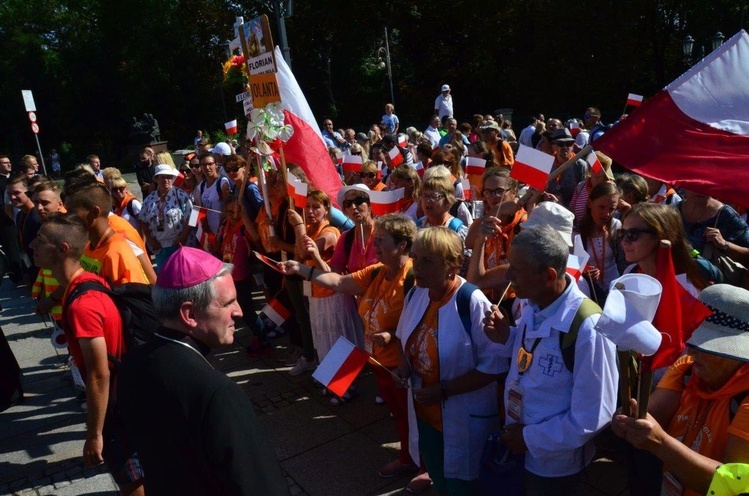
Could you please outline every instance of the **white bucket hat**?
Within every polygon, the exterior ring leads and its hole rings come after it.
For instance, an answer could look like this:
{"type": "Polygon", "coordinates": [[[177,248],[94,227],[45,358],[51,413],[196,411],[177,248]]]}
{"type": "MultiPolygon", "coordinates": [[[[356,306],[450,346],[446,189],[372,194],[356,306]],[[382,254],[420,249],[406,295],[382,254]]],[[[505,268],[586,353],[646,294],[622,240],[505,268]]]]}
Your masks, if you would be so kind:
{"type": "Polygon", "coordinates": [[[700,324],[687,342],[687,346],[708,353],[749,363],[749,291],[738,287],[726,284],[718,284],[705,288],[699,295],[699,300],[714,312],[700,324]]]}
{"type": "Polygon", "coordinates": [[[338,191],[337,198],[338,204],[342,209],[345,196],[349,191],[354,190],[358,190],[364,192],[368,194],[370,190],[367,186],[361,183],[343,187],[338,191]]]}
{"type": "Polygon", "coordinates": [[[573,247],[572,234],[573,230],[574,214],[563,206],[553,202],[545,201],[536,206],[529,214],[527,220],[521,224],[524,229],[539,225],[548,225],[559,232],[569,247],[573,247]]]}

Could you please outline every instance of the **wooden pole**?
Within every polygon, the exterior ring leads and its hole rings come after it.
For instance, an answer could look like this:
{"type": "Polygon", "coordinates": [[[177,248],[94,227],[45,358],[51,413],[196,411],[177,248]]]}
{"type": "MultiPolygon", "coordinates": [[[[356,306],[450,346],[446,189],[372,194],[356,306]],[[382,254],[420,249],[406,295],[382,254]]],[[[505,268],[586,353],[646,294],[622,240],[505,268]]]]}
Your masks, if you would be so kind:
{"type": "Polygon", "coordinates": [[[548,181],[554,180],[568,168],[572,166],[577,160],[587,156],[588,153],[593,150],[593,146],[589,144],[582,149],[576,154],[556,169],[552,171],[549,175],[548,181]]]}

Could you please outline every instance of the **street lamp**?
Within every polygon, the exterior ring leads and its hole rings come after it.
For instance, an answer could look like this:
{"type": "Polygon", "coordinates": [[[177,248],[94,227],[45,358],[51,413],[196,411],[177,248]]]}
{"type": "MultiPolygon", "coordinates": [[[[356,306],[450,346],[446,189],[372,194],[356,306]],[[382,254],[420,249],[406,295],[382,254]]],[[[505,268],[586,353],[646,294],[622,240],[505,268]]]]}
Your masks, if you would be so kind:
{"type": "Polygon", "coordinates": [[[720,47],[723,43],[725,39],[725,36],[719,31],[714,34],[711,39],[712,41],[712,47],[713,51],[720,47]]]}
{"type": "MultiPolygon", "coordinates": [[[[682,46],[685,65],[690,66],[692,65],[692,55],[695,43],[695,39],[691,35],[687,35],[682,42],[682,46]]],[[[725,40],[725,36],[719,31],[714,34],[711,38],[711,46],[713,51],[719,48],[725,40]]],[[[700,52],[700,58],[704,58],[705,54],[705,47],[703,44],[699,44],[700,52]]]]}
{"type": "Polygon", "coordinates": [[[379,47],[377,52],[379,61],[378,67],[381,69],[387,68],[387,72],[390,86],[391,104],[395,105],[394,98],[392,71],[390,54],[389,45],[388,33],[387,28],[384,28],[385,32],[385,47],[379,47]],[[383,53],[385,56],[385,61],[382,60],[383,53]]]}

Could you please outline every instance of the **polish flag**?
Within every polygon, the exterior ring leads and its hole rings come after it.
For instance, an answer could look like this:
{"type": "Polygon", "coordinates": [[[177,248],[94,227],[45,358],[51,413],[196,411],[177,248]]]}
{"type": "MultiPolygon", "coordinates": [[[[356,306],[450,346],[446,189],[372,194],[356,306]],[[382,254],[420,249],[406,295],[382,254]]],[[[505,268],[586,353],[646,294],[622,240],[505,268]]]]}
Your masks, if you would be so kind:
{"type": "Polygon", "coordinates": [[[342,164],[344,160],[344,156],[342,152],[336,152],[335,154],[337,163],[340,164],[342,164]]]}
{"type": "Polygon", "coordinates": [[[284,145],[285,161],[298,164],[304,171],[315,188],[326,192],[333,203],[337,205],[337,193],[341,186],[341,181],[323,140],[316,120],[299,85],[290,69],[284,60],[280,49],[275,47],[275,58],[278,70],[277,75],[279,89],[284,110],[285,123],[291,125],[294,130],[292,137],[284,145]]]}
{"type": "Polygon", "coordinates": [[[231,135],[236,134],[237,134],[238,130],[238,124],[236,119],[225,123],[225,127],[227,134],[231,135]]]}
{"type": "Polygon", "coordinates": [[[262,312],[264,314],[273,322],[278,326],[282,325],[291,317],[291,311],[287,308],[277,299],[273,298],[263,307],[262,312]]]}
{"type": "Polygon", "coordinates": [[[418,162],[414,163],[413,167],[416,171],[419,177],[419,178],[423,178],[423,176],[425,172],[424,166],[423,166],[422,162],[418,162]]]}
{"type": "Polygon", "coordinates": [[[593,173],[600,173],[602,169],[602,165],[600,161],[594,151],[592,151],[587,155],[586,160],[590,166],[593,173]]]}
{"type": "Polygon", "coordinates": [[[467,157],[465,162],[466,166],[465,168],[466,174],[475,175],[481,175],[484,173],[486,166],[486,160],[479,158],[471,157],[467,157]]]}
{"type": "Polygon", "coordinates": [[[190,227],[195,227],[205,219],[207,214],[207,208],[203,207],[193,205],[192,210],[188,223],[190,227]]]}
{"type": "Polygon", "coordinates": [[[370,199],[370,206],[372,214],[376,216],[381,216],[390,213],[395,213],[400,211],[400,203],[404,196],[404,188],[400,188],[392,191],[372,191],[368,192],[370,199]]]}
{"type": "Polygon", "coordinates": [[[573,121],[569,123],[569,129],[573,137],[576,137],[580,132],[580,126],[578,122],[573,121]]]}
{"type": "Polygon", "coordinates": [[[580,235],[575,235],[573,253],[568,256],[566,271],[569,274],[578,281],[587,268],[587,263],[590,257],[583,244],[580,235]]]}
{"type": "Polygon", "coordinates": [[[344,395],[366,364],[369,358],[367,353],[358,348],[352,343],[341,335],[312,375],[312,377],[328,389],[340,397],[344,395]]]}
{"type": "Polygon", "coordinates": [[[306,208],[306,199],[308,192],[308,185],[305,183],[296,179],[293,174],[287,174],[287,190],[289,197],[294,200],[295,207],[302,208],[306,208]]]}
{"type": "Polygon", "coordinates": [[[631,106],[638,107],[642,104],[643,100],[643,96],[635,94],[629,93],[627,99],[627,106],[631,106]]]}
{"type": "Polygon", "coordinates": [[[344,155],[342,165],[344,172],[360,172],[363,161],[361,156],[357,155],[344,155]]]}
{"type": "Polygon", "coordinates": [[[399,147],[393,147],[388,153],[391,163],[392,168],[396,168],[404,161],[403,156],[398,148],[399,147]]]}
{"type": "Polygon", "coordinates": [[[749,206],[749,84],[749,63],[749,35],[742,30],[653,97],[644,102],[638,110],[596,140],[596,148],[627,168],[641,175],[717,198],[727,203],[749,206]]]}
{"type": "Polygon", "coordinates": [[[399,135],[398,136],[398,145],[403,148],[406,148],[408,144],[408,139],[406,135],[405,134],[401,134],[399,135]]]}
{"type": "Polygon", "coordinates": [[[377,179],[382,179],[383,173],[383,169],[385,164],[381,161],[378,161],[376,165],[377,165],[377,179]]]}
{"type": "Polygon", "coordinates": [[[549,175],[551,171],[554,161],[554,157],[538,150],[521,144],[513,166],[510,172],[510,176],[540,191],[545,190],[549,175]]]}
{"type": "Polygon", "coordinates": [[[183,173],[179,172],[177,176],[174,180],[173,182],[173,186],[180,188],[183,182],[185,177],[183,173]]]}
{"type": "Polygon", "coordinates": [[[474,200],[471,187],[470,181],[467,179],[461,179],[461,183],[463,190],[463,199],[467,201],[471,201],[474,200]]]}
{"type": "Polygon", "coordinates": [[[268,257],[258,252],[253,250],[253,254],[262,262],[272,269],[282,274],[285,274],[279,266],[279,262],[268,257]]]}

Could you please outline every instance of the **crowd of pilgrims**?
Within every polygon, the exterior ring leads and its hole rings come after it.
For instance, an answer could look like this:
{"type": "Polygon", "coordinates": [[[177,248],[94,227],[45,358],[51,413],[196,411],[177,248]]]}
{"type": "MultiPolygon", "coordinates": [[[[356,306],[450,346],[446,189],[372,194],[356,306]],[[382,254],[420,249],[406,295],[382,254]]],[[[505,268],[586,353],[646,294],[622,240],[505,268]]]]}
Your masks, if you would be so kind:
{"type": "MultiPolygon", "coordinates": [[[[310,184],[305,208],[291,208],[285,175],[279,164],[261,173],[249,145],[238,147],[196,138],[196,150],[175,164],[172,154],[144,149],[135,168],[143,199],[137,199],[116,167],[101,168],[97,157],[66,175],[65,186],[30,171],[11,176],[6,187],[6,209],[16,222],[22,252],[30,253],[34,230],[48,214],[66,209],[84,217],[92,227],[92,240],[120,239],[118,263],[101,262],[94,248],[83,253],[82,265],[115,285],[131,282],[154,283],[159,267],[180,245],[198,246],[230,264],[245,322],[253,334],[247,351],[257,357],[277,350],[270,341],[285,332],[289,346],[276,355],[294,377],[314,370],[341,335],[376,359],[377,402],[386,404],[396,422],[401,448],[398,458],[377,470],[383,478],[413,471],[409,492],[419,492],[433,483],[440,493],[471,494],[478,475],[478,461],[487,434],[506,421],[496,415],[506,398],[504,378],[514,357],[503,358],[483,327],[485,315],[497,304],[510,324],[520,321],[526,308],[514,274],[526,261],[511,252],[524,247],[535,256],[533,241],[519,236],[527,229],[552,243],[561,238],[571,253],[577,237],[591,258],[582,278],[567,282],[603,307],[611,282],[629,271],[655,276],[659,240],[671,241],[674,267],[684,287],[695,297],[715,283],[732,282],[709,260],[716,251],[744,264],[749,263],[749,232],[743,212],[699,191],[684,191],[629,172],[614,174],[611,158],[596,152],[602,168],[594,173],[585,160],[578,160],[543,191],[523,187],[510,174],[519,140],[508,121],[499,116],[476,116],[471,124],[435,117],[424,133],[410,127],[402,134],[388,134],[387,125],[375,125],[366,133],[328,130],[330,159],[341,175],[342,187],[335,200],[310,184]],[[399,212],[376,217],[372,212],[369,191],[404,189],[399,212]],[[286,321],[274,323],[251,296],[261,290],[266,300],[289,312],[286,321]],[[465,175],[465,162],[469,156],[487,161],[483,176],[465,175]],[[342,172],[340,157],[347,154],[362,156],[360,171],[342,172]],[[468,281],[482,290],[461,301],[459,288],[468,281]],[[188,222],[194,206],[205,207],[196,227],[188,222]],[[259,262],[253,250],[281,263],[274,268],[259,262]],[[390,152],[395,147],[404,160],[393,168],[390,152]],[[100,204],[105,214],[96,220],[89,213],[100,204]],[[468,417],[470,410],[488,414],[488,418],[468,417]],[[460,304],[470,306],[466,325],[460,304]],[[256,176],[264,172],[265,194],[256,176]],[[410,376],[411,389],[401,387],[410,376]]],[[[555,169],[595,138],[579,120],[572,125],[538,116],[520,135],[520,140],[555,156],[555,169]]],[[[60,306],[53,296],[57,288],[49,273],[29,266],[24,270],[41,310],[60,320],[60,306]]],[[[566,453],[581,449],[613,418],[609,404],[575,446],[558,445],[566,453]]],[[[334,406],[357,399],[356,382],[341,398],[320,387],[334,406]]],[[[600,387],[614,390],[600,395],[616,398],[616,373],[600,381],[600,387]]],[[[284,172],[300,181],[309,182],[301,167],[288,162],[284,172]]],[[[552,478],[570,476],[562,468],[536,474],[552,478]]],[[[526,469],[538,472],[536,462],[526,460],[526,469]]],[[[526,449],[533,450],[526,431],[526,449]]],[[[584,465],[590,457],[574,459],[584,465]]]]}

